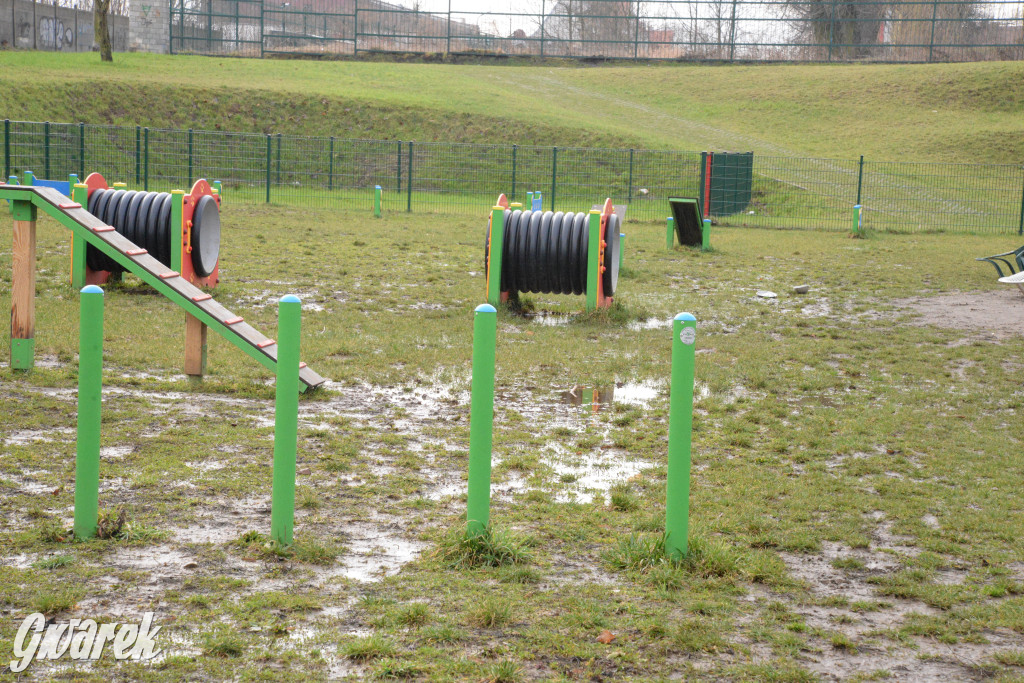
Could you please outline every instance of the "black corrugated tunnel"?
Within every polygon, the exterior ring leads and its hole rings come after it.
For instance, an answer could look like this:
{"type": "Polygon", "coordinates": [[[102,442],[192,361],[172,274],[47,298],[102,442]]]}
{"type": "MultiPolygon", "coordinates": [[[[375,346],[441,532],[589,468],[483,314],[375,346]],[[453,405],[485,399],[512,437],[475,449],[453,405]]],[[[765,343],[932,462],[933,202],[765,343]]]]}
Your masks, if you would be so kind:
{"type": "MultiPolygon", "coordinates": [[[[106,189],[96,189],[89,196],[87,210],[141,248],[166,266],[170,267],[172,240],[176,234],[171,225],[172,194],[168,193],[146,192],[106,189]]],[[[211,274],[219,259],[220,237],[219,209],[213,197],[204,195],[199,201],[193,214],[191,236],[191,260],[196,274],[203,278],[211,274]]],[[[86,261],[89,268],[95,271],[122,272],[123,268],[101,251],[89,245],[87,249],[86,261]]]]}
{"type": "MultiPolygon", "coordinates": [[[[506,210],[504,214],[504,242],[500,291],[532,293],[573,294],[578,295],[586,293],[589,247],[589,212],[566,212],[506,210]]],[[[617,283],[619,266],[619,237],[620,223],[618,217],[613,214],[608,216],[606,228],[605,269],[603,276],[604,296],[613,297],[617,283]]],[[[489,229],[485,237],[485,268],[489,256],[490,234],[489,229]]]]}

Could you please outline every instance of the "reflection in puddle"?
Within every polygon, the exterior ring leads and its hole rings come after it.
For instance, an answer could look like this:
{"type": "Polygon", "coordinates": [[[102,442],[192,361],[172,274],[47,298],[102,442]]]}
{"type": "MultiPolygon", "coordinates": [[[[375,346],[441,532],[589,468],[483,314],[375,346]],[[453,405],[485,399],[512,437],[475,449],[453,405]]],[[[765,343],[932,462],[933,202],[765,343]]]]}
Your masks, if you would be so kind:
{"type": "Polygon", "coordinates": [[[575,384],[571,389],[559,391],[562,402],[570,405],[590,408],[591,412],[598,412],[614,403],[635,405],[646,408],[660,395],[660,383],[650,381],[642,382],[622,382],[612,385],[594,388],[586,388],[575,384]]]}
{"type": "Polygon", "coordinates": [[[523,317],[528,321],[547,326],[557,326],[566,325],[571,321],[574,316],[567,314],[557,314],[545,312],[537,312],[539,313],[524,314],[523,317]]]}

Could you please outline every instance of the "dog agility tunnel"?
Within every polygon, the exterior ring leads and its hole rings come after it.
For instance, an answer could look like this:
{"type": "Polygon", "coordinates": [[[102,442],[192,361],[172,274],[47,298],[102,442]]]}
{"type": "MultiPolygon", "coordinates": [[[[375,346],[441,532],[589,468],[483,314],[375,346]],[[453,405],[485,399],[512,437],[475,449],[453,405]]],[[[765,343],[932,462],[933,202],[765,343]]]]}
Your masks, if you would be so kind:
{"type": "MultiPolygon", "coordinates": [[[[504,213],[503,252],[500,291],[512,293],[587,294],[589,247],[589,213],[518,210],[505,209],[504,213]]],[[[616,290],[620,261],[620,220],[614,213],[608,212],[600,246],[603,252],[603,271],[600,276],[604,297],[612,297],[616,290]]],[[[485,263],[489,263],[490,249],[490,227],[488,229],[485,245],[485,263]]]]}

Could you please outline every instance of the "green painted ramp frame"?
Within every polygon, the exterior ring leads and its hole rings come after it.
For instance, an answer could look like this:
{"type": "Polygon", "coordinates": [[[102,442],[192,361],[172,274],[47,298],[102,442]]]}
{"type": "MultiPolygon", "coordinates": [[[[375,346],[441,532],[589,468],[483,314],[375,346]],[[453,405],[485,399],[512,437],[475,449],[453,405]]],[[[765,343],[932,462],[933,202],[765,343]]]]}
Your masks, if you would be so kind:
{"type": "MultiPolygon", "coordinates": [[[[126,251],[139,249],[137,245],[115,231],[96,232],[93,228],[104,227],[105,223],[53,188],[0,184],[0,199],[22,202],[28,201],[72,232],[74,236],[97,248],[127,270],[133,273],[179,307],[200,320],[228,341],[272,371],[277,369],[277,344],[244,322],[227,323],[237,317],[186,280],[148,254],[128,255],[126,251]]],[[[300,368],[300,389],[304,391],[320,386],[326,380],[303,364],[300,368]]]]}
{"type": "Polygon", "coordinates": [[[669,201],[674,223],[676,234],[680,244],[687,246],[699,247],[703,246],[703,222],[700,201],[695,198],[676,198],[670,197],[669,201]]]}

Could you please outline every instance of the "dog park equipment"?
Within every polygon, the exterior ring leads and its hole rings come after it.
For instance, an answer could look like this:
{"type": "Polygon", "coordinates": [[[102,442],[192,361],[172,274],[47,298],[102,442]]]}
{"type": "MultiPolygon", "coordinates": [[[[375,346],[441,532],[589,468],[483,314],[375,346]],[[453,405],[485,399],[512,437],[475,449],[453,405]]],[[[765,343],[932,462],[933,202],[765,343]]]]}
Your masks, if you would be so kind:
{"type": "MultiPolygon", "coordinates": [[[[92,173],[84,180],[85,188],[76,187],[72,197],[91,213],[164,264],[179,273],[186,281],[201,287],[215,287],[219,279],[219,258],[221,229],[219,213],[221,199],[206,180],[198,179],[188,193],[178,190],[167,193],[132,191],[117,182],[112,189],[100,173],[92,173]]],[[[125,269],[98,249],[73,240],[72,251],[72,284],[103,284],[125,269]]]]}
{"type": "Polygon", "coordinates": [[[863,209],[862,205],[858,204],[853,206],[852,235],[859,237],[863,237],[863,209]]]}
{"type": "MultiPolygon", "coordinates": [[[[80,243],[97,249],[123,269],[133,273],[186,312],[186,372],[200,375],[205,365],[205,331],[208,326],[273,372],[277,370],[278,344],[265,336],[221,305],[175,270],[162,263],[112,227],[85,210],[82,204],[49,187],[0,184],[0,199],[10,200],[14,221],[12,273],[11,368],[29,370],[34,362],[35,286],[35,244],[37,210],[41,210],[73,233],[80,243]]],[[[300,387],[303,391],[323,385],[324,379],[301,362],[300,367],[300,387]]],[[[75,189],[82,198],[87,186],[80,184],[75,189]]]]}
{"type": "Polygon", "coordinates": [[[673,329],[668,450],[665,535],[666,552],[671,556],[680,559],[688,554],[689,502],[690,484],[693,399],[696,331],[696,318],[690,313],[681,313],[673,319],[673,329]]]}
{"type": "MultiPolygon", "coordinates": [[[[104,292],[98,285],[88,285],[81,289],[80,308],[78,399],[74,508],[74,535],[82,540],[94,537],[97,531],[102,398],[104,292]]],[[[271,539],[281,547],[289,547],[293,541],[300,353],[301,302],[296,296],[286,295],[279,302],[279,358],[275,391],[275,421],[271,516],[271,539]]]]}
{"type": "Polygon", "coordinates": [[[1024,272],[1018,272],[1014,274],[999,278],[1000,283],[1016,285],[1021,292],[1024,293],[1024,272]]]}
{"type": "Polygon", "coordinates": [[[745,211],[752,198],[753,153],[701,152],[700,180],[702,217],[727,216],[745,211]]]}
{"type": "Polygon", "coordinates": [[[81,289],[80,310],[77,434],[76,447],[74,510],[74,534],[81,539],[90,538],[95,535],[97,526],[101,426],[103,327],[104,292],[97,285],[89,285],[81,289]]]}
{"type": "Polygon", "coordinates": [[[999,278],[1004,278],[1004,274],[1002,269],[1000,263],[1006,266],[1007,270],[1006,276],[1011,276],[1020,272],[1024,272],[1024,245],[1014,250],[990,256],[975,258],[976,261],[990,262],[997,271],[999,278]]]}
{"type": "MultiPolygon", "coordinates": [[[[676,560],[688,555],[689,503],[691,467],[693,398],[695,370],[696,319],[691,313],[680,313],[673,319],[672,338],[665,532],[666,553],[676,560]]],[[[491,468],[493,455],[494,388],[496,349],[496,308],[489,304],[482,304],[474,310],[471,391],[470,446],[468,468],[466,537],[483,535],[490,523],[491,468]]]]}
{"type": "Polygon", "coordinates": [[[501,195],[492,211],[485,242],[485,261],[488,302],[494,305],[517,297],[519,292],[570,294],[585,294],[587,311],[611,306],[617,284],[620,261],[620,220],[614,213],[611,199],[606,199],[602,211],[579,212],[523,211],[509,205],[506,195],[501,195]],[[494,229],[501,224],[503,229],[494,229]]]}
{"type": "Polygon", "coordinates": [[[493,435],[494,387],[496,352],[496,308],[489,304],[482,304],[474,310],[471,393],[470,446],[468,469],[467,522],[467,536],[477,536],[485,532],[489,525],[491,470],[493,435]]]}
{"type": "Polygon", "coordinates": [[[374,216],[377,218],[381,218],[382,214],[382,188],[380,185],[376,185],[374,195],[374,216]]]}
{"type": "Polygon", "coordinates": [[[667,243],[667,248],[671,249],[674,245],[673,238],[673,231],[681,245],[695,247],[699,246],[704,251],[710,250],[710,242],[711,220],[702,216],[700,200],[693,198],[677,198],[669,197],[669,202],[672,215],[669,219],[666,237],[667,243]]]}
{"type": "Polygon", "coordinates": [[[278,354],[275,394],[275,427],[271,517],[271,539],[281,547],[291,546],[293,538],[298,406],[300,355],[301,301],[293,295],[285,295],[279,301],[278,354]]]}

